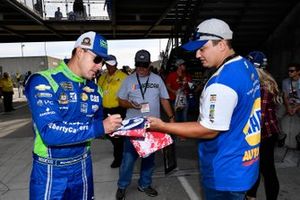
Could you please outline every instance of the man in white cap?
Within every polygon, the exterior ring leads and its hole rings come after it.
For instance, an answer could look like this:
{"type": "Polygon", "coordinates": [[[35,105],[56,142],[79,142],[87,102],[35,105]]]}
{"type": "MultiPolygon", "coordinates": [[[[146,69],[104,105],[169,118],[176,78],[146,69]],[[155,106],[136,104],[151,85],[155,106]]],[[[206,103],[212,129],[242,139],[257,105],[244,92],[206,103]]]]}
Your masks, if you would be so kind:
{"type": "MultiPolygon", "coordinates": [[[[104,106],[103,113],[105,117],[112,114],[120,114],[123,119],[125,118],[126,114],[126,109],[119,106],[118,98],[117,94],[123,82],[128,75],[117,69],[117,58],[113,55],[109,55],[106,61],[107,72],[106,72],[98,79],[98,84],[101,88],[103,92],[103,108],[104,106]]],[[[111,165],[111,168],[116,168],[120,166],[122,161],[123,149],[123,137],[108,137],[113,145],[113,153],[114,159],[111,165]]]]}
{"type": "Polygon", "coordinates": [[[175,123],[166,123],[157,118],[149,117],[150,125],[150,129],[166,132],[181,136],[201,139],[198,148],[203,189],[206,199],[211,200],[221,199],[232,200],[243,200],[245,196],[245,192],[254,184],[258,176],[259,145],[260,141],[260,120],[261,114],[260,101],[259,80],[258,75],[253,65],[246,59],[236,54],[231,46],[232,32],[229,27],[224,21],[214,18],[203,21],[198,27],[193,40],[184,45],[183,48],[190,51],[196,51],[196,57],[201,61],[203,66],[208,68],[215,67],[218,69],[210,78],[205,86],[200,99],[200,114],[197,122],[175,123]]]}
{"type": "Polygon", "coordinates": [[[35,132],[33,155],[33,164],[30,183],[30,199],[80,199],[89,200],[94,199],[92,164],[90,149],[90,143],[92,139],[98,138],[106,133],[111,133],[121,126],[121,115],[112,115],[103,120],[102,111],[102,95],[98,87],[93,80],[97,71],[101,69],[105,59],[107,59],[107,42],[102,36],[92,32],[88,32],[81,35],[77,40],[72,52],[72,56],[68,63],[61,62],[58,67],[44,71],[31,75],[25,86],[25,92],[32,114],[34,132],[35,132]]]}

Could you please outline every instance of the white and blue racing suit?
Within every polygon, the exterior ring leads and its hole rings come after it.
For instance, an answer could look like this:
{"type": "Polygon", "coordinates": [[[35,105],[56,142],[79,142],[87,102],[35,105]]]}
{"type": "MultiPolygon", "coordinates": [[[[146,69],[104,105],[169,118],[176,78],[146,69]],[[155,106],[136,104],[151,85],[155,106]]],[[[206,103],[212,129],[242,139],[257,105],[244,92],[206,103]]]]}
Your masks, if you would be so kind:
{"type": "Polygon", "coordinates": [[[26,84],[25,92],[32,114],[34,132],[35,132],[33,155],[33,165],[30,184],[30,199],[79,199],[77,200],[94,199],[93,183],[92,164],[90,153],[90,143],[92,139],[98,138],[104,133],[104,129],[102,119],[102,99],[101,92],[98,87],[94,82],[79,77],[72,72],[63,61],[57,68],[40,72],[32,75],[26,84]]]}

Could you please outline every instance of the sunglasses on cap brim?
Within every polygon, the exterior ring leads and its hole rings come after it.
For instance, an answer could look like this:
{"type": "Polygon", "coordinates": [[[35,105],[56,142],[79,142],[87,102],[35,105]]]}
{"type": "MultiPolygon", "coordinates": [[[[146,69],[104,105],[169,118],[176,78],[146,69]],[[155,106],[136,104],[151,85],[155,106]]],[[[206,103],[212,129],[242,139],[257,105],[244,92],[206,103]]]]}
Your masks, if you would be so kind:
{"type": "Polygon", "coordinates": [[[198,30],[197,28],[193,35],[193,40],[198,40],[203,36],[209,36],[218,38],[222,40],[224,39],[224,38],[218,35],[213,34],[209,33],[197,32],[198,30]]]}

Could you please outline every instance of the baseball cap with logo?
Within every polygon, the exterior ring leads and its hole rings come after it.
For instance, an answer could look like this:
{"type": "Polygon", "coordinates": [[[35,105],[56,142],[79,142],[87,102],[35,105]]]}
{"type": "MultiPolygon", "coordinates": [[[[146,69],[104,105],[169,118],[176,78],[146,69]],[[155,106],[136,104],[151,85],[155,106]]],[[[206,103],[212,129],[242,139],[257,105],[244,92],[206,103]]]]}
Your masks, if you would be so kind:
{"type": "Polygon", "coordinates": [[[105,63],[111,66],[116,66],[117,64],[117,58],[113,55],[108,55],[108,57],[105,62],[107,62],[105,63]]]}
{"type": "Polygon", "coordinates": [[[142,50],[137,51],[135,57],[135,62],[138,63],[148,63],[152,62],[150,60],[150,53],[146,50],[142,49],[142,50]]]}
{"type": "Polygon", "coordinates": [[[107,42],[105,38],[98,34],[92,31],[90,31],[81,35],[77,40],[75,44],[74,48],[81,47],[79,48],[87,49],[91,51],[97,55],[102,57],[106,61],[108,57],[107,52],[107,42]]]}
{"type": "Polygon", "coordinates": [[[199,24],[195,33],[194,34],[194,39],[186,44],[182,45],[182,49],[183,48],[189,51],[193,51],[198,49],[205,45],[209,40],[223,40],[223,39],[227,40],[231,40],[232,38],[233,33],[227,23],[219,19],[213,18],[206,20],[199,24]]]}

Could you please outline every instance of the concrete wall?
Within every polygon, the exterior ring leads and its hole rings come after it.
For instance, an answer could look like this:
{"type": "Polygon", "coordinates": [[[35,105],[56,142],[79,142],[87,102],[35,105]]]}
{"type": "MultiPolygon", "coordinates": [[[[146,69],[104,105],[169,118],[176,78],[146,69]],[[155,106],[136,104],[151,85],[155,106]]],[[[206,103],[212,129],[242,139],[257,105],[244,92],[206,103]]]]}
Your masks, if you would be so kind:
{"type": "Polygon", "coordinates": [[[25,74],[28,70],[34,72],[44,70],[50,68],[52,68],[59,64],[61,60],[57,58],[46,56],[35,56],[33,57],[16,57],[0,58],[0,66],[2,66],[2,72],[8,72],[12,75],[14,75],[17,73],[21,74],[25,74]]]}

